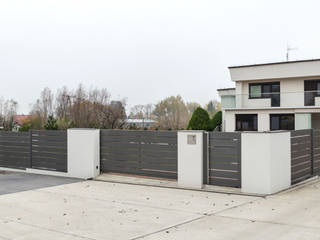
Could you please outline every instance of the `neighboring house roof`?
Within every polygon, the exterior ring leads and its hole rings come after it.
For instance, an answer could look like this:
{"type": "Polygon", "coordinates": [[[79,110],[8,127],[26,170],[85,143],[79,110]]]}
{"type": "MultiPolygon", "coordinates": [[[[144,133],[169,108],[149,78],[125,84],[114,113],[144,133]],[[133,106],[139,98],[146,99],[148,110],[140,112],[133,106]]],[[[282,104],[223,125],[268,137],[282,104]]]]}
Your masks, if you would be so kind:
{"type": "Polygon", "coordinates": [[[154,123],[155,121],[151,119],[127,119],[126,122],[129,123],[133,124],[136,123],[154,123]]]}
{"type": "Polygon", "coordinates": [[[21,125],[27,121],[33,116],[31,115],[14,115],[13,117],[13,121],[17,124],[21,125]]]}

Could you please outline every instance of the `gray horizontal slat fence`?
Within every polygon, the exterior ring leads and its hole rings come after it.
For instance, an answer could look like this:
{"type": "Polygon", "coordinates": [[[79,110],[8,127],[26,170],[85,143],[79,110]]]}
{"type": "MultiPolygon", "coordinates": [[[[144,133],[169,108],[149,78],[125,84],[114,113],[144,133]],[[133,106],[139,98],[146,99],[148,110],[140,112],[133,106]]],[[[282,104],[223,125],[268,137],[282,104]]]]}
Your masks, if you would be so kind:
{"type": "Polygon", "coordinates": [[[320,173],[320,129],[313,129],[313,175],[319,175],[320,173]]]}
{"type": "Polygon", "coordinates": [[[233,187],[241,187],[241,133],[221,132],[209,132],[209,146],[209,184],[213,185],[233,187]]]}
{"type": "Polygon", "coordinates": [[[18,169],[24,169],[28,167],[30,163],[30,137],[28,132],[10,132],[0,131],[0,166],[3,167],[18,169]]]}
{"type": "Polygon", "coordinates": [[[122,130],[101,130],[100,138],[100,147],[101,169],[104,172],[112,172],[165,178],[176,179],[177,177],[177,132],[173,131],[144,131],[122,130]]]}
{"type": "Polygon", "coordinates": [[[32,160],[32,168],[39,169],[55,171],[63,172],[67,172],[67,131],[61,131],[39,130],[31,130],[32,160]]]}
{"type": "Polygon", "coordinates": [[[312,171],[313,167],[312,158],[313,142],[312,135],[313,129],[308,129],[302,130],[291,131],[291,185],[302,181],[312,176],[312,171]]]}

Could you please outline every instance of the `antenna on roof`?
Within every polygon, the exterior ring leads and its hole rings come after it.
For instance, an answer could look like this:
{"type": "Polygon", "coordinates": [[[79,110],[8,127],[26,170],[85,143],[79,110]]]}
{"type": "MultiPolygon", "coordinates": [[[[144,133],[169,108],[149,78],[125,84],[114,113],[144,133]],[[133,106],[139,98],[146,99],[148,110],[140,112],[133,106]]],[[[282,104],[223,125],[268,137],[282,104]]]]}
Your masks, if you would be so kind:
{"type": "Polygon", "coordinates": [[[291,47],[287,44],[286,60],[289,61],[289,52],[293,50],[297,50],[299,48],[295,47],[291,47]]]}

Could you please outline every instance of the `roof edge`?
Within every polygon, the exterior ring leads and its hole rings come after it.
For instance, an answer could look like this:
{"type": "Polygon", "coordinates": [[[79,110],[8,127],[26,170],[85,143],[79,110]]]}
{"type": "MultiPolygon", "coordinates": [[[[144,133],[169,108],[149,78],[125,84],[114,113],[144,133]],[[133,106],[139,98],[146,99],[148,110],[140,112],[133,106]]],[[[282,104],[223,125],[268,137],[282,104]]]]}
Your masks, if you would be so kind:
{"type": "Polygon", "coordinates": [[[217,91],[222,91],[235,90],[235,88],[220,88],[222,89],[217,89],[217,91]]]}
{"type": "Polygon", "coordinates": [[[275,62],[267,63],[255,64],[245,65],[229,66],[228,69],[239,68],[249,67],[262,66],[272,65],[283,64],[289,64],[294,63],[309,62],[320,61],[319,57],[318,59],[311,59],[301,60],[289,61],[275,62]]]}

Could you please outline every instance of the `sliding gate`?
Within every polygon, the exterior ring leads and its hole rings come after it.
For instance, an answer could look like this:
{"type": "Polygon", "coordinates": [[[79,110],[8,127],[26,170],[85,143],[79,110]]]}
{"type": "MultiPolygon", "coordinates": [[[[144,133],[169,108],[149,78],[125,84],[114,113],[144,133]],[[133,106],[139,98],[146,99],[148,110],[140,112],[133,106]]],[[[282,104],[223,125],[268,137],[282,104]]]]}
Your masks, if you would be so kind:
{"type": "Polygon", "coordinates": [[[100,139],[100,148],[101,170],[104,172],[112,172],[147,176],[168,178],[177,179],[177,131],[145,131],[123,130],[101,130],[100,139]]]}
{"type": "Polygon", "coordinates": [[[227,132],[209,132],[209,143],[208,145],[209,149],[208,180],[208,184],[221,186],[236,187],[241,187],[241,133],[227,132]]]}

